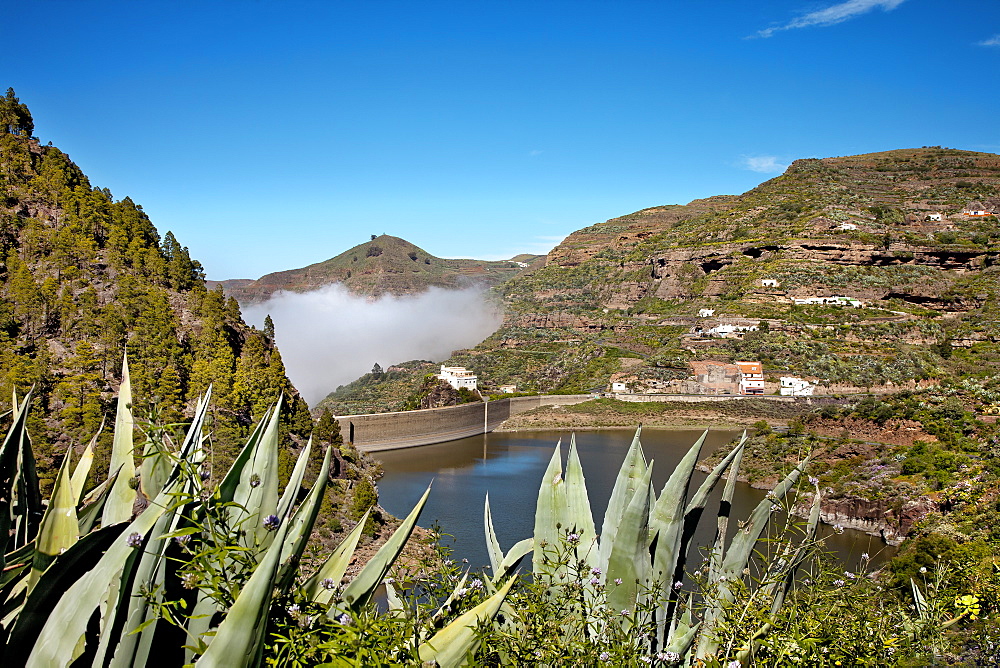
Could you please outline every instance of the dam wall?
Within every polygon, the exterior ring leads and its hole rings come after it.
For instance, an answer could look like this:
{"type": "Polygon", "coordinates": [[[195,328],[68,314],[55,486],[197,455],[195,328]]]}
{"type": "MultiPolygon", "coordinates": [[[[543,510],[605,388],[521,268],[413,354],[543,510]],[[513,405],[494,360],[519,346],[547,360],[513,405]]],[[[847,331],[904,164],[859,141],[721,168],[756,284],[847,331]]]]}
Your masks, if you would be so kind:
{"type": "Polygon", "coordinates": [[[554,395],[517,397],[485,402],[479,402],[450,407],[398,412],[341,416],[337,417],[344,440],[353,442],[358,449],[368,452],[433,444],[478,435],[492,431],[511,416],[542,406],[569,405],[593,399],[593,394],[579,395],[554,395]]]}

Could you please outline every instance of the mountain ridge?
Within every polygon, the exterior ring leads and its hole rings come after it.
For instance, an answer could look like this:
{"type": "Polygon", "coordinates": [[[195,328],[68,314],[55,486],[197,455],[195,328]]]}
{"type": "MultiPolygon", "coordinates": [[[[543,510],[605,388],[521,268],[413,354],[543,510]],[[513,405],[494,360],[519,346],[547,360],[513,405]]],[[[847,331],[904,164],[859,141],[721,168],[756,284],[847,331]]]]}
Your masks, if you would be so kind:
{"type": "Polygon", "coordinates": [[[234,297],[242,304],[252,304],[264,301],[277,291],[306,292],[333,284],[341,284],[356,294],[372,297],[388,294],[400,296],[420,293],[431,287],[454,289],[476,285],[492,287],[523,271],[522,265],[535,261],[541,256],[520,255],[509,261],[495,261],[438,258],[402,238],[383,234],[347,250],[330,259],[300,268],[269,273],[257,279],[230,279],[222,281],[208,281],[209,288],[220,285],[228,296],[234,297]]]}

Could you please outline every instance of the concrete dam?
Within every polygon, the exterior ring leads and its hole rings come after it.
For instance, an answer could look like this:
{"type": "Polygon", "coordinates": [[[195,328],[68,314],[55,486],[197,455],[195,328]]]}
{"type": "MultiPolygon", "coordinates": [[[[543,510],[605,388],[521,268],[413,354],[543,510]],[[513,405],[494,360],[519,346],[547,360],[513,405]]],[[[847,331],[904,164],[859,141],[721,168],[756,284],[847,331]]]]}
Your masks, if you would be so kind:
{"type": "Polygon", "coordinates": [[[350,441],[361,450],[369,452],[426,445],[478,435],[491,432],[511,416],[542,406],[572,405],[592,399],[593,394],[577,395],[556,395],[517,397],[485,402],[479,402],[450,407],[386,413],[337,416],[345,441],[350,441]]]}

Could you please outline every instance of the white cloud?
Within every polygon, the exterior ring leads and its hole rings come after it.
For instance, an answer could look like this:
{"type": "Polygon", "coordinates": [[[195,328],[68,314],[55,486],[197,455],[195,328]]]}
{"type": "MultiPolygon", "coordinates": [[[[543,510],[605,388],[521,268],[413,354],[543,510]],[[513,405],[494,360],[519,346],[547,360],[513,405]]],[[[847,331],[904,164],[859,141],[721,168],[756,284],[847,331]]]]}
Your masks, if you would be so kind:
{"type": "Polygon", "coordinates": [[[779,162],[778,156],[743,156],[740,163],[743,168],[756,172],[769,174],[785,172],[789,164],[779,162]]]}
{"type": "Polygon", "coordinates": [[[274,322],[276,340],[289,377],[309,404],[313,405],[339,386],[353,380],[370,371],[376,362],[386,368],[392,364],[415,359],[442,361],[454,350],[473,346],[494,332],[502,323],[502,315],[481,289],[449,290],[434,288],[415,296],[405,297],[386,296],[373,300],[352,293],[336,283],[308,293],[278,292],[266,302],[242,308],[246,321],[261,327],[266,314],[270,314],[274,322]]]}
{"type": "Polygon", "coordinates": [[[794,19],[785,25],[773,27],[758,31],[757,37],[769,38],[776,32],[792,29],[816,26],[831,26],[867,13],[875,9],[890,11],[902,4],[906,0],[848,0],[841,3],[823,9],[810,12],[794,19]]]}
{"type": "Polygon", "coordinates": [[[998,34],[986,40],[976,43],[981,46],[991,47],[995,47],[1000,46],[1000,34],[998,34]]]}

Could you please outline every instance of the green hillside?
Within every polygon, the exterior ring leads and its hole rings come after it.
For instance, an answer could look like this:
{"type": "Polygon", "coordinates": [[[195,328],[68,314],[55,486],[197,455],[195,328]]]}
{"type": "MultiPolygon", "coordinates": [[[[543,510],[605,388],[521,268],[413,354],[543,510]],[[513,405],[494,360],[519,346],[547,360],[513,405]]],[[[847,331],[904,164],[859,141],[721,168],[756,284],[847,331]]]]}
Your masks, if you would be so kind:
{"type": "Polygon", "coordinates": [[[335,283],[341,284],[357,294],[369,296],[418,294],[431,287],[455,289],[473,285],[494,286],[512,277],[522,271],[521,264],[535,260],[539,256],[520,256],[510,261],[486,261],[467,259],[440,259],[405,240],[384,234],[356,246],[328,260],[302,268],[268,274],[256,280],[236,279],[220,282],[226,293],[244,304],[263,301],[278,290],[304,292],[335,283]]]}
{"type": "MultiPolygon", "coordinates": [[[[116,198],[108,189],[92,185],[81,169],[61,150],[36,139],[29,109],[9,90],[0,105],[0,398],[33,389],[37,408],[31,430],[42,479],[50,477],[68,447],[82,448],[114,412],[123,354],[128,349],[138,421],[174,422],[190,414],[195,398],[211,386],[213,393],[213,440],[218,466],[223,466],[252,423],[281,392],[292,399],[286,403],[285,429],[304,437],[313,429],[307,408],[287,378],[280,354],[268,337],[243,323],[237,302],[205,287],[202,267],[169,231],[162,237],[142,208],[128,197],[116,198]]],[[[98,458],[106,457],[107,429],[99,441],[98,458]]]]}

